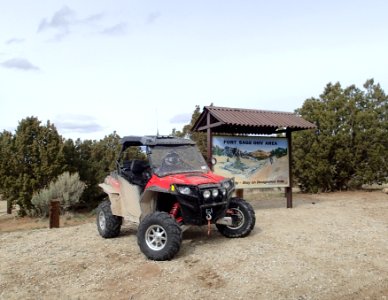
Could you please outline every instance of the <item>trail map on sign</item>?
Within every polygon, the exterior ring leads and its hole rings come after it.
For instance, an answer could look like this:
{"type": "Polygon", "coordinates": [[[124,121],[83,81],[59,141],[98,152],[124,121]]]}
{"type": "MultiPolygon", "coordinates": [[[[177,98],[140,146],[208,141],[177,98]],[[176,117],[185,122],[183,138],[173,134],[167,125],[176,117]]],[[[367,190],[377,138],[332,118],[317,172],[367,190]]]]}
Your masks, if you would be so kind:
{"type": "Polygon", "coordinates": [[[215,173],[225,177],[235,177],[236,188],[248,188],[285,187],[289,187],[289,169],[288,142],[286,138],[257,137],[249,136],[245,137],[225,136],[213,136],[213,143],[212,156],[216,161],[214,168],[215,173]]]}

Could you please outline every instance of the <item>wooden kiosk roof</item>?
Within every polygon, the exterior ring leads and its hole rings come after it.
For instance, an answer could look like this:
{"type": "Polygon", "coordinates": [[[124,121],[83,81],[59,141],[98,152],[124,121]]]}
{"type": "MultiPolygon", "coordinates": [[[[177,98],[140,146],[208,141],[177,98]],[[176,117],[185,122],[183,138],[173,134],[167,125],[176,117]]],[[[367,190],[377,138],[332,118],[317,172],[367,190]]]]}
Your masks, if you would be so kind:
{"type": "Polygon", "coordinates": [[[315,128],[316,126],[293,113],[287,112],[268,111],[262,110],[235,108],[220,107],[212,106],[205,106],[200,116],[192,129],[194,131],[204,131],[210,127],[213,133],[224,133],[239,134],[243,133],[248,134],[270,134],[288,131],[296,131],[315,128]],[[210,117],[210,122],[208,122],[208,114],[210,117]]]}
{"type": "MultiPolygon", "coordinates": [[[[285,193],[287,200],[287,208],[292,208],[292,172],[291,168],[292,160],[292,132],[307,129],[312,129],[316,127],[313,123],[307,121],[294,113],[259,110],[251,109],[233,108],[210,106],[205,106],[200,116],[192,128],[193,131],[207,131],[207,152],[209,166],[211,165],[212,143],[212,137],[213,133],[231,134],[233,135],[240,134],[268,134],[285,133],[288,141],[289,163],[289,187],[285,187],[285,193]]],[[[236,192],[239,197],[243,197],[243,190],[239,188],[236,192]]]]}

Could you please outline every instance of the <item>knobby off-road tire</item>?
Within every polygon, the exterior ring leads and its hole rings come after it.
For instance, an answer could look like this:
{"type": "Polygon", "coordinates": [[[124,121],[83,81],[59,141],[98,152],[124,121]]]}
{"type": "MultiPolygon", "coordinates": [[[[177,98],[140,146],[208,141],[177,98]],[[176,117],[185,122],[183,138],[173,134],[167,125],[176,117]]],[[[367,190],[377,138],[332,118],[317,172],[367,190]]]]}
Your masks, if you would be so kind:
{"type": "Polygon", "coordinates": [[[166,212],[155,212],[146,216],[141,222],[139,226],[137,236],[138,240],[138,244],[141,250],[148,259],[159,261],[168,260],[172,259],[176,254],[179,251],[182,240],[182,230],[176,221],[166,212]]]}
{"type": "Polygon", "coordinates": [[[100,203],[97,209],[97,218],[96,216],[97,228],[100,235],[105,238],[111,238],[116,237],[119,235],[122,223],[122,217],[116,216],[112,214],[111,208],[111,204],[109,200],[105,200],[101,203],[100,203]]]}
{"type": "Polygon", "coordinates": [[[250,234],[255,225],[255,213],[252,207],[249,203],[242,199],[238,198],[232,198],[230,202],[229,209],[233,211],[231,214],[227,213],[226,216],[232,217],[233,222],[233,226],[222,225],[220,224],[216,224],[217,228],[221,234],[229,238],[237,238],[244,237],[250,234]]]}

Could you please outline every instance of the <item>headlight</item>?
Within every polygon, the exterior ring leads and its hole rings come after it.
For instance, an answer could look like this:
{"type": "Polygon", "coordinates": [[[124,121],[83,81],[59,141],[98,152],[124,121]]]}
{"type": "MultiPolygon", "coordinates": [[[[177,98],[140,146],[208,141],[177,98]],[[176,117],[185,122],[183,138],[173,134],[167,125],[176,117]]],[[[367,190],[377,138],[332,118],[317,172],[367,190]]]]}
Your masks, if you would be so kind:
{"type": "Polygon", "coordinates": [[[218,189],[213,189],[212,191],[212,195],[215,199],[217,197],[219,193],[218,189]]]}
{"type": "Polygon", "coordinates": [[[226,181],[223,183],[223,187],[228,190],[228,188],[229,190],[231,186],[231,182],[230,181],[226,181]]]}
{"type": "Polygon", "coordinates": [[[226,190],[227,189],[223,188],[221,190],[223,196],[227,195],[226,194],[226,190]]]}
{"type": "Polygon", "coordinates": [[[206,199],[208,199],[210,197],[211,193],[209,190],[205,190],[203,193],[203,197],[206,199]]]}
{"type": "Polygon", "coordinates": [[[192,194],[191,193],[191,189],[189,187],[185,186],[181,187],[177,187],[179,192],[180,193],[186,195],[192,194]]]}

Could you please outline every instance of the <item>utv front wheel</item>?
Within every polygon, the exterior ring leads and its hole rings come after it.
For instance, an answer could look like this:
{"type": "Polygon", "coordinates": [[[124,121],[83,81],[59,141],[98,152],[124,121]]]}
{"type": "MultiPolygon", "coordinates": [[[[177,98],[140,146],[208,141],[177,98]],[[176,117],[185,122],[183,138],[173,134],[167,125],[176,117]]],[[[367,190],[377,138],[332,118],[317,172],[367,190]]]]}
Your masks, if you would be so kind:
{"type": "Polygon", "coordinates": [[[146,216],[139,226],[137,235],[139,247],[146,257],[150,259],[159,261],[172,259],[176,254],[179,251],[182,239],[182,231],[178,223],[165,212],[155,212],[146,216]]]}
{"type": "Polygon", "coordinates": [[[105,200],[98,206],[97,211],[97,217],[96,221],[98,230],[100,235],[105,238],[111,238],[116,237],[119,235],[122,223],[122,217],[116,216],[112,214],[110,200],[105,200]]]}
{"type": "Polygon", "coordinates": [[[225,216],[232,218],[233,225],[229,226],[220,224],[215,224],[220,233],[225,236],[231,238],[235,238],[244,237],[248,235],[255,226],[255,213],[252,207],[249,203],[242,199],[238,198],[232,198],[230,202],[229,207],[225,216]]]}

